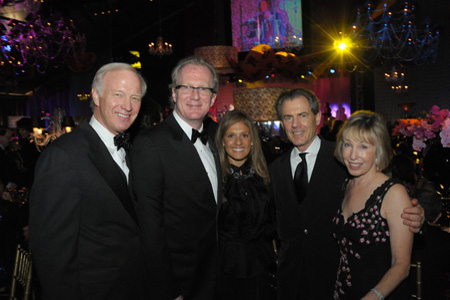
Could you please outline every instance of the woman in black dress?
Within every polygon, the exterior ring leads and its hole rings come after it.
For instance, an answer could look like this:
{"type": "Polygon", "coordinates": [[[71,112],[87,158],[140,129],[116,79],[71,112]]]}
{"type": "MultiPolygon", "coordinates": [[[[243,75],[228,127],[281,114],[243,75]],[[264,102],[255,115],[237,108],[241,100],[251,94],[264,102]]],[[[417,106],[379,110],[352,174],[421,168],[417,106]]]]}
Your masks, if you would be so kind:
{"type": "Polygon", "coordinates": [[[357,111],[347,120],[338,136],[335,154],[338,160],[346,166],[350,176],[345,185],[345,195],[337,214],[333,221],[332,233],[338,243],[340,251],[340,259],[335,288],[334,299],[361,299],[365,300],[402,299],[410,299],[410,293],[404,280],[408,274],[410,263],[413,235],[403,223],[401,216],[404,208],[411,206],[410,200],[406,190],[399,180],[393,180],[382,172],[389,164],[392,157],[389,134],[384,121],[380,115],[369,111],[357,111]]]}
{"type": "Polygon", "coordinates": [[[248,299],[263,300],[275,299],[275,292],[269,271],[274,268],[276,259],[272,244],[275,232],[274,219],[274,211],[269,190],[269,180],[268,169],[263,155],[257,130],[252,121],[244,112],[234,110],[226,114],[221,120],[216,135],[216,143],[221,161],[223,173],[223,198],[219,215],[219,239],[221,267],[221,300],[228,300],[248,299]]]}

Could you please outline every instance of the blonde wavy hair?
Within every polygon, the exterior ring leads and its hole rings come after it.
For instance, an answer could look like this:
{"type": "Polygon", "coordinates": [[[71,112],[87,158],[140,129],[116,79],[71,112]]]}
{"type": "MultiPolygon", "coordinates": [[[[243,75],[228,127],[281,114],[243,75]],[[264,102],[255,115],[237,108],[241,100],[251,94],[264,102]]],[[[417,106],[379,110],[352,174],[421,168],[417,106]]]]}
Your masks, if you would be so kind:
{"type": "Polygon", "coordinates": [[[344,163],[342,150],[345,138],[349,137],[353,137],[358,140],[363,141],[376,146],[376,155],[375,164],[378,171],[383,171],[388,167],[393,156],[390,136],[385,122],[383,118],[380,114],[366,110],[361,110],[353,113],[351,116],[343,125],[337,136],[336,146],[334,154],[337,159],[342,163],[344,163]]]}

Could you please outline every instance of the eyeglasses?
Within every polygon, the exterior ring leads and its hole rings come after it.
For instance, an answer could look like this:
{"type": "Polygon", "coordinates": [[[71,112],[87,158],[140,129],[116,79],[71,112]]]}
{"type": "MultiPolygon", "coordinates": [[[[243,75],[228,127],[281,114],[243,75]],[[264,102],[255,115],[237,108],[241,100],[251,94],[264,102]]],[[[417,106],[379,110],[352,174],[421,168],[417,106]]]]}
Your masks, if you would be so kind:
{"type": "Polygon", "coordinates": [[[213,88],[207,87],[197,87],[186,85],[178,85],[174,88],[180,91],[180,93],[186,94],[190,94],[191,93],[195,90],[197,90],[201,96],[209,96],[214,93],[215,93],[215,90],[213,88]]]}

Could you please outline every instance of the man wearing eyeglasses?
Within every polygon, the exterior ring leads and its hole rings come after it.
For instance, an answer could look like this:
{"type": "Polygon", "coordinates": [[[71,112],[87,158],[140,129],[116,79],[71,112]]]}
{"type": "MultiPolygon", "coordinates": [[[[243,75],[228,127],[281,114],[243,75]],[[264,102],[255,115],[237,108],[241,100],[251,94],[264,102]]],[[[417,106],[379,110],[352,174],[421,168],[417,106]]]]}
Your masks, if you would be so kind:
{"type": "Polygon", "coordinates": [[[201,59],[194,57],[188,57],[178,63],[172,72],[172,82],[170,86],[175,107],[173,113],[162,123],[137,137],[131,155],[133,187],[137,197],[138,207],[138,216],[141,226],[141,232],[147,267],[150,278],[149,295],[151,299],[215,300],[218,262],[217,227],[216,222],[217,212],[220,206],[221,174],[219,159],[212,137],[208,136],[203,125],[203,121],[210,107],[214,104],[218,87],[218,79],[213,67],[201,59]]]}

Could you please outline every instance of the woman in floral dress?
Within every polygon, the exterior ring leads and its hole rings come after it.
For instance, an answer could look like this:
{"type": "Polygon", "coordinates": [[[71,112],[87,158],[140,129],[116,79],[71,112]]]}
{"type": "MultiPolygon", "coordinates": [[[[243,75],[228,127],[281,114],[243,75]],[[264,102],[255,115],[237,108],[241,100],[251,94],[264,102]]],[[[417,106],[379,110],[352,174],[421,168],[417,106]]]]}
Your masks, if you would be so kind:
{"type": "Polygon", "coordinates": [[[404,208],[411,206],[410,200],[405,188],[399,181],[391,179],[382,172],[389,164],[392,157],[392,152],[389,135],[383,119],[379,114],[368,111],[357,111],[347,120],[338,136],[335,155],[347,168],[350,176],[345,185],[345,195],[337,214],[333,220],[332,234],[337,241],[340,249],[340,259],[334,295],[334,299],[410,299],[410,293],[404,280],[408,275],[410,263],[413,235],[402,222],[401,215],[404,208]]]}

